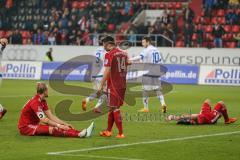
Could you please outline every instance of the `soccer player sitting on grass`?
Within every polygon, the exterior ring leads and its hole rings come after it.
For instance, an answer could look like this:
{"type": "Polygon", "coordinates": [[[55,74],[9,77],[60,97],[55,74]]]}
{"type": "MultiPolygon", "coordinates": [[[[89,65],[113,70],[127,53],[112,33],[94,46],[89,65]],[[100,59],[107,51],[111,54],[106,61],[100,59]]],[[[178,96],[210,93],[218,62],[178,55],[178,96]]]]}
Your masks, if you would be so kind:
{"type": "MultiPolygon", "coordinates": [[[[1,83],[2,78],[1,69],[1,65],[2,53],[8,43],[8,40],[5,38],[0,38],[0,85],[1,83]]],[[[1,120],[6,113],[8,111],[0,104],[0,118],[1,120]]]]}
{"type": "Polygon", "coordinates": [[[37,82],[37,94],[31,99],[26,103],[22,110],[18,125],[19,130],[22,135],[32,136],[39,135],[49,135],[61,137],[78,137],[82,138],[86,137],[90,137],[94,128],[94,123],[92,122],[90,126],[86,129],[79,131],[75,129],[69,124],[61,120],[54,115],[52,113],[49,108],[47,104],[46,99],[48,96],[48,89],[47,85],[43,82],[39,82],[38,84],[37,82]]]}
{"type": "Polygon", "coordinates": [[[218,120],[222,115],[223,117],[226,125],[227,124],[233,123],[238,120],[235,118],[229,118],[227,111],[227,108],[223,101],[219,101],[215,106],[213,110],[211,109],[210,100],[208,99],[206,99],[202,105],[202,106],[201,110],[199,114],[194,114],[178,116],[173,115],[169,115],[166,120],[168,121],[175,120],[177,121],[177,124],[200,124],[198,125],[205,124],[213,124],[217,123],[218,120]]]}

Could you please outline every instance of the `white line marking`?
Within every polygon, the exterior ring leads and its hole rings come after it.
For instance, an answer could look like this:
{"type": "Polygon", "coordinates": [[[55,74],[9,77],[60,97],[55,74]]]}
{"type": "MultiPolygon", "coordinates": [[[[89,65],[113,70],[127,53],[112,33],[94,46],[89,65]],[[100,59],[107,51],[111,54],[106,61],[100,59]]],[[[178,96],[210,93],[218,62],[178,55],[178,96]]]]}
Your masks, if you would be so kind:
{"type": "Polygon", "coordinates": [[[126,158],[122,157],[123,158],[117,157],[113,157],[105,156],[101,156],[89,155],[85,155],[75,154],[77,155],[71,154],[59,154],[56,156],[68,156],[83,157],[92,158],[107,159],[122,160],[143,160],[141,159],[126,158]]]}
{"type": "Polygon", "coordinates": [[[98,147],[89,148],[85,149],[71,150],[55,152],[49,152],[46,154],[51,155],[55,155],[71,153],[81,152],[90,151],[102,150],[106,149],[110,149],[122,147],[126,147],[131,146],[143,144],[150,144],[161,143],[173,141],[180,141],[194,139],[209,137],[220,136],[236,134],[240,133],[240,131],[236,131],[232,132],[226,132],[213,134],[201,135],[185,137],[174,138],[170,139],[163,139],[151,141],[147,141],[132,143],[122,144],[106,146],[98,147]]]}

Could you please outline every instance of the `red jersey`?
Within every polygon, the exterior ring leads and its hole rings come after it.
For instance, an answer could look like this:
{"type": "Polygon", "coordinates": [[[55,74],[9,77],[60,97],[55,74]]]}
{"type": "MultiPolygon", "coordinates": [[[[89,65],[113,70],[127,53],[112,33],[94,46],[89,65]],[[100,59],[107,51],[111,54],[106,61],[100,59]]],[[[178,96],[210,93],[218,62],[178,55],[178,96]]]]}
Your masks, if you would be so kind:
{"type": "Polygon", "coordinates": [[[44,111],[48,110],[48,106],[46,100],[41,100],[39,95],[37,94],[30,100],[26,103],[22,110],[18,125],[18,128],[21,128],[30,125],[38,125],[40,121],[39,116],[38,118],[38,113],[40,113],[44,111]]]}
{"type": "Polygon", "coordinates": [[[110,67],[111,69],[110,77],[109,78],[107,82],[107,88],[114,89],[122,89],[126,88],[126,76],[127,72],[128,58],[127,53],[117,48],[115,48],[105,54],[105,58],[104,65],[106,67],[110,67]]]}

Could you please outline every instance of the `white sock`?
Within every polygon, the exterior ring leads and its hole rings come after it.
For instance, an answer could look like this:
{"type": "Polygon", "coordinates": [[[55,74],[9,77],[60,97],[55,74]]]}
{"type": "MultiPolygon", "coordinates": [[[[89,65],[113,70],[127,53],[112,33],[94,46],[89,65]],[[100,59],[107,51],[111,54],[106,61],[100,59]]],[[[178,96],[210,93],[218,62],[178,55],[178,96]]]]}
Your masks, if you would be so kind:
{"type": "Polygon", "coordinates": [[[94,93],[92,94],[88,97],[86,99],[87,104],[88,102],[93,100],[98,96],[94,93]]]}
{"type": "Polygon", "coordinates": [[[143,91],[143,100],[144,108],[147,109],[148,109],[148,99],[149,99],[148,95],[148,91],[144,90],[143,91]]]}
{"type": "Polygon", "coordinates": [[[107,96],[104,94],[102,95],[101,95],[97,103],[94,108],[98,108],[101,107],[105,100],[106,100],[107,96]]]}
{"type": "Polygon", "coordinates": [[[158,98],[162,106],[166,106],[166,104],[164,98],[164,97],[161,91],[156,91],[157,95],[158,98]]]}
{"type": "Polygon", "coordinates": [[[3,108],[1,104],[0,105],[0,112],[4,111],[3,110],[3,108]]]}

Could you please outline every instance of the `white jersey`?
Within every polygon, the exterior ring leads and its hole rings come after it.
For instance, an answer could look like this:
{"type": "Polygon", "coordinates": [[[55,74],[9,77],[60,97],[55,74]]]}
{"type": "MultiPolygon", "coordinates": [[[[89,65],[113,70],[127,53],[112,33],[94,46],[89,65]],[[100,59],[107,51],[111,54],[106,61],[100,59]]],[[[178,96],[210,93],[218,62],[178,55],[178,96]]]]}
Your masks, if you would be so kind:
{"type": "Polygon", "coordinates": [[[100,72],[96,74],[98,75],[93,75],[93,78],[102,78],[104,69],[104,65],[103,64],[106,51],[105,51],[104,47],[100,47],[96,50],[95,54],[96,60],[95,66],[99,71],[100,72]]]}
{"type": "Polygon", "coordinates": [[[140,53],[141,59],[142,62],[145,63],[161,64],[162,62],[161,54],[160,53],[157,48],[151,45],[150,45],[146,48],[140,53]]]}

